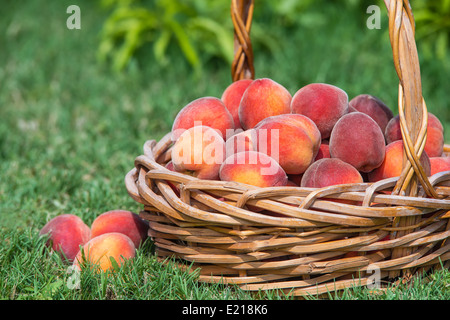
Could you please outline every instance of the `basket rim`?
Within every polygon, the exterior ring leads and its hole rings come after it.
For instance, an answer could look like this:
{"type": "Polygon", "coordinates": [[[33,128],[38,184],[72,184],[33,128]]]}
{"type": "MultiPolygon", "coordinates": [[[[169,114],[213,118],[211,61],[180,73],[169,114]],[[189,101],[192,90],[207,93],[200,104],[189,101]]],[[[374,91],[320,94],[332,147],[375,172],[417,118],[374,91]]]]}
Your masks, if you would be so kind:
{"type": "MultiPolygon", "coordinates": [[[[171,171],[157,161],[170,161],[171,140],[169,132],[158,142],[150,139],[144,143],[144,154],[135,158],[135,167],[126,174],[125,182],[129,195],[138,202],[154,206],[170,215],[174,219],[190,221],[200,221],[212,223],[222,223],[226,225],[247,226],[254,224],[259,226],[298,227],[317,227],[329,225],[348,225],[356,227],[372,227],[381,226],[393,218],[418,216],[438,210],[450,210],[450,200],[396,195],[382,193],[395,184],[395,179],[386,179],[377,183],[358,183],[317,188],[291,187],[270,187],[262,188],[237,182],[210,180],[202,180],[187,174],[171,171]],[[281,213],[283,217],[271,216],[248,209],[247,204],[262,209],[281,213]],[[215,212],[208,212],[189,205],[191,200],[214,209],[215,212]],[[330,199],[359,201],[359,204],[327,201],[330,199]],[[178,185],[180,195],[176,194],[169,183],[178,185]],[[152,189],[153,184],[161,194],[157,195],[152,189]],[[234,203],[230,204],[216,197],[221,197],[234,203]]],[[[438,173],[429,178],[438,187],[437,191],[444,197],[450,197],[450,188],[438,186],[450,181],[450,171],[438,173]]],[[[403,226],[397,230],[406,230],[403,226]]]]}

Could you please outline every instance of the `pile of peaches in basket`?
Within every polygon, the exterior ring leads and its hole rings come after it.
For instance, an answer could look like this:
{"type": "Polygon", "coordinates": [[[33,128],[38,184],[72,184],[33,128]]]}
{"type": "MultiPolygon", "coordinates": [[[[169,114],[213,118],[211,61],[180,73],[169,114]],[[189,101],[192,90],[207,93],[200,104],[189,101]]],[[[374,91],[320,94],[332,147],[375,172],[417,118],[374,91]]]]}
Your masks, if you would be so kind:
{"type": "MultiPolygon", "coordinates": [[[[317,188],[346,183],[372,182],[401,175],[403,161],[403,145],[399,118],[378,98],[368,94],[361,94],[350,100],[344,90],[333,85],[322,83],[311,83],[301,88],[292,95],[285,87],[269,78],[247,79],[234,82],[226,88],[220,99],[215,97],[202,97],[193,101],[180,110],[174,121],[172,131],[173,148],[167,168],[207,180],[234,181],[260,187],[285,186],[296,186],[317,188]]],[[[444,128],[435,115],[428,113],[427,141],[421,160],[427,174],[450,170],[450,158],[444,156],[444,128]]]]}
{"type": "MultiPolygon", "coordinates": [[[[233,181],[259,187],[294,186],[317,188],[350,183],[376,182],[383,179],[400,176],[403,164],[403,145],[399,118],[377,97],[367,94],[361,94],[349,100],[348,94],[340,88],[327,83],[311,83],[301,88],[292,95],[285,87],[269,78],[237,80],[226,88],[220,98],[209,96],[199,98],[182,107],[174,121],[171,136],[172,141],[171,160],[166,165],[167,169],[207,180],[233,181]]],[[[122,210],[114,210],[101,214],[89,228],[78,216],[66,214],[55,217],[42,228],[41,233],[49,235],[48,245],[80,269],[88,262],[100,266],[101,271],[114,269],[113,259],[119,264],[134,257],[135,251],[147,236],[148,224],[135,213],[122,210]]],[[[444,129],[436,115],[428,112],[426,145],[421,157],[422,166],[428,175],[450,170],[450,158],[444,154],[444,129]]]]}

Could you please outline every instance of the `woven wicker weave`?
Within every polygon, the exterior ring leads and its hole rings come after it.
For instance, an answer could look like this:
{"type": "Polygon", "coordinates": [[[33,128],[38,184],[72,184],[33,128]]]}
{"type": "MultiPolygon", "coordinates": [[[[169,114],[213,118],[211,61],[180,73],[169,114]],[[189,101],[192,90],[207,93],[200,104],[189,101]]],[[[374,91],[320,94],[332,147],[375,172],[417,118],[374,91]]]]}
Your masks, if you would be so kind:
{"type": "MultiPolygon", "coordinates": [[[[419,63],[414,37],[414,19],[408,1],[385,1],[389,16],[389,28],[395,66],[399,79],[399,113],[406,157],[401,176],[372,183],[338,185],[319,189],[298,187],[283,187],[261,188],[234,182],[202,180],[166,169],[165,165],[171,158],[171,142],[169,133],[159,141],[146,141],[142,155],[135,159],[134,167],[124,178],[129,195],[144,207],[139,215],[149,221],[149,234],[154,242],[157,255],[161,258],[174,256],[200,269],[200,281],[238,284],[244,290],[282,289],[295,296],[323,293],[357,285],[364,286],[372,283],[374,270],[379,271],[379,279],[386,279],[415,274],[436,267],[450,268],[450,172],[439,173],[431,177],[427,177],[419,161],[426,140],[427,110],[422,94],[419,63]],[[336,202],[329,199],[352,200],[336,202]]],[[[253,54],[249,36],[254,2],[231,0],[231,15],[235,29],[235,57],[232,67],[232,80],[254,77],[253,54]]],[[[444,152],[450,156],[450,145],[444,145],[444,152]]]]}

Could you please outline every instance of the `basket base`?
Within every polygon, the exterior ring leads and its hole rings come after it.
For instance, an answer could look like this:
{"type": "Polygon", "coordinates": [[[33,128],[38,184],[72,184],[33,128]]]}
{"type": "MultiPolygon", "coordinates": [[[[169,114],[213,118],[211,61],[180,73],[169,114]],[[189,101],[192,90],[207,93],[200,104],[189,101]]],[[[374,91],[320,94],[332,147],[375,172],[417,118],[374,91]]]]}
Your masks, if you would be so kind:
{"type": "MultiPolygon", "coordinates": [[[[368,275],[360,272],[342,273],[333,273],[317,276],[298,276],[287,279],[284,277],[279,279],[277,275],[251,276],[241,276],[237,274],[225,275],[216,275],[208,274],[208,269],[194,263],[188,263],[173,256],[158,255],[158,261],[163,264],[175,264],[177,268],[190,273],[199,273],[198,281],[205,284],[215,284],[235,287],[248,293],[253,296],[258,297],[269,293],[270,297],[275,295],[289,299],[292,298],[300,299],[310,297],[322,298],[327,297],[331,294],[341,294],[346,290],[366,289],[370,295],[381,295],[390,290],[395,290],[401,285],[410,285],[416,278],[420,281],[428,282],[427,275],[436,270],[435,266],[418,270],[412,275],[393,278],[389,278],[389,272],[383,272],[379,274],[368,275]]],[[[439,268],[449,269],[450,265],[445,266],[439,266],[439,268]]]]}
{"type": "MultiPolygon", "coordinates": [[[[159,212],[145,210],[140,213],[141,217],[149,221],[149,234],[155,245],[155,252],[160,263],[176,263],[177,267],[189,272],[199,272],[198,281],[204,283],[231,285],[248,292],[259,293],[263,291],[269,291],[292,297],[318,296],[351,288],[362,287],[373,290],[374,293],[381,292],[397,281],[411,278],[442,267],[450,268],[450,253],[438,255],[439,259],[433,259],[432,255],[422,264],[414,266],[431,249],[431,245],[425,245],[411,255],[394,260],[390,260],[392,249],[386,249],[358,252],[351,248],[316,252],[308,254],[296,254],[291,252],[293,247],[286,245],[274,250],[260,250],[256,251],[242,250],[246,244],[268,240],[255,240],[250,236],[241,243],[229,235],[217,231],[217,226],[194,224],[180,226],[159,212]],[[401,273],[402,277],[390,278],[393,270],[401,273]],[[238,249],[241,244],[241,251],[236,252],[229,249],[238,249]],[[410,275],[402,271],[409,270],[410,275]]],[[[336,241],[344,241],[345,235],[340,234],[336,241]]],[[[448,250],[448,245],[441,245],[439,250],[448,250]]],[[[241,228],[240,232],[249,231],[241,228]]],[[[259,239],[261,235],[253,234],[259,239]]]]}

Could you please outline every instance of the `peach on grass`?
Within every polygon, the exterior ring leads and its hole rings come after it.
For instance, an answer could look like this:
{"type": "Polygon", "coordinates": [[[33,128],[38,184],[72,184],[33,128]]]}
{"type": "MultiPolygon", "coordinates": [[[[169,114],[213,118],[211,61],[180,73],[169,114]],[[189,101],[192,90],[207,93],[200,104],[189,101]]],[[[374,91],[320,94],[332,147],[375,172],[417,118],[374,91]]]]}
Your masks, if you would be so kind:
{"type": "Polygon", "coordinates": [[[276,161],[266,154],[255,151],[243,151],[232,155],[227,158],[222,165],[219,172],[220,178],[223,181],[233,181],[256,186],[259,187],[284,186],[287,184],[288,178],[286,173],[276,161]]]}
{"type": "Polygon", "coordinates": [[[114,259],[116,263],[120,266],[127,260],[134,258],[136,249],[131,239],[123,233],[111,232],[112,233],[107,233],[91,238],[79,251],[74,260],[74,267],[80,270],[83,265],[89,264],[98,265],[101,271],[114,270],[114,263],[110,260],[114,259]]]}
{"type": "Polygon", "coordinates": [[[348,113],[348,96],[345,91],[336,86],[324,83],[311,83],[299,89],[292,98],[291,107],[292,113],[302,114],[310,118],[317,126],[321,134],[322,139],[327,139],[330,135],[335,123],[344,115],[348,113]]]}
{"type": "Polygon", "coordinates": [[[351,99],[348,106],[357,111],[364,113],[368,115],[377,122],[381,129],[384,134],[388,122],[393,118],[393,113],[391,109],[382,101],[378,98],[372,95],[368,94],[360,94],[351,99]]]}
{"type": "MultiPolygon", "coordinates": [[[[389,178],[398,177],[401,175],[403,168],[403,164],[404,148],[402,140],[399,140],[392,142],[385,147],[385,157],[382,163],[379,167],[368,173],[368,178],[370,182],[374,182],[389,178]]],[[[421,156],[420,160],[423,168],[427,176],[429,176],[431,172],[431,168],[430,159],[424,150],[421,156]]]]}
{"type": "Polygon", "coordinates": [[[281,114],[286,114],[291,112],[290,106],[292,97],[288,90],[280,84],[268,78],[261,78],[252,81],[245,91],[240,102],[238,111],[241,127],[245,130],[252,128],[262,120],[268,117],[281,114]]]}
{"type": "Polygon", "coordinates": [[[118,232],[127,235],[133,242],[133,243],[137,249],[147,239],[149,226],[147,221],[142,219],[139,215],[133,212],[125,210],[112,210],[103,213],[96,217],[91,226],[91,237],[95,237],[102,234],[113,232],[118,232]]]}
{"type": "Polygon", "coordinates": [[[253,79],[242,79],[233,82],[226,88],[222,94],[221,99],[231,114],[234,121],[235,129],[241,128],[241,125],[239,117],[239,108],[240,102],[244,93],[248,86],[252,83],[253,79]]]}
{"type": "Polygon", "coordinates": [[[210,127],[204,126],[196,126],[187,130],[178,138],[173,147],[171,153],[171,160],[175,171],[190,174],[201,179],[218,179],[219,170],[221,165],[225,158],[225,142],[221,135],[215,130],[210,127]]]}
{"type": "Polygon", "coordinates": [[[255,127],[258,143],[258,151],[267,154],[276,160],[287,174],[302,174],[314,160],[318,152],[320,144],[320,132],[312,121],[304,115],[279,115],[269,117],[263,120],[255,127]]]}
{"type": "Polygon", "coordinates": [[[47,243],[54,251],[59,253],[64,258],[70,261],[73,260],[80,249],[91,237],[91,231],[88,225],[85,224],[81,218],[73,214],[61,214],[48,221],[39,232],[40,235],[48,235],[49,237],[47,243]]]}
{"type": "Polygon", "coordinates": [[[201,97],[189,103],[179,111],[173,123],[172,130],[172,141],[176,141],[181,136],[185,130],[189,129],[197,125],[207,126],[217,130],[222,136],[226,140],[227,132],[235,129],[233,117],[220,98],[212,97],[201,97]]]}
{"type": "Polygon", "coordinates": [[[303,187],[320,188],[335,185],[357,183],[362,183],[363,179],[359,171],[351,165],[337,158],[324,158],[314,162],[305,172],[303,175],[300,186],[303,187]]]}
{"type": "MultiPolygon", "coordinates": [[[[444,129],[439,119],[432,113],[428,112],[427,133],[427,139],[425,145],[425,151],[429,157],[439,157],[443,155],[444,141],[444,129]]],[[[391,119],[387,125],[384,133],[385,135],[387,145],[393,141],[402,140],[402,136],[401,132],[399,115],[397,115],[391,119]]]]}
{"type": "Polygon", "coordinates": [[[358,171],[365,172],[369,172],[380,166],[384,159],[385,153],[385,138],[379,126],[371,117],[364,113],[358,112],[353,112],[345,115],[338,120],[335,125],[331,134],[329,142],[329,150],[332,158],[338,158],[354,166],[358,171]]]}

